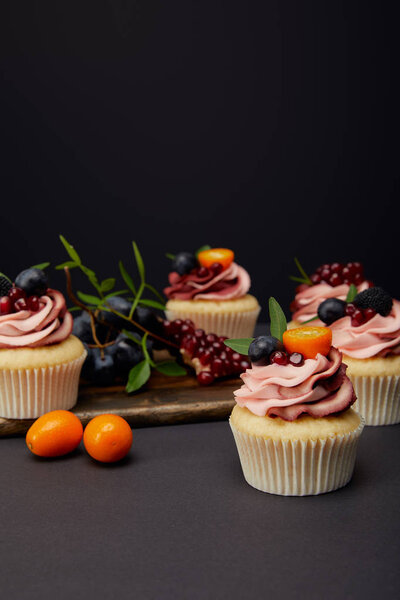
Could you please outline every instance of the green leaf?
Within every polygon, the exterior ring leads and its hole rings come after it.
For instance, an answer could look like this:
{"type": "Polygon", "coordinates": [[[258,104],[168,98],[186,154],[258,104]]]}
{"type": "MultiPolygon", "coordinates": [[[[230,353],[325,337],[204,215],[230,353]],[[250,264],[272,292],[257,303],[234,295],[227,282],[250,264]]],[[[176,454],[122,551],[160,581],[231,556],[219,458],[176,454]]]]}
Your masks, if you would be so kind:
{"type": "Polygon", "coordinates": [[[132,243],[136,262],[139,273],[141,280],[142,283],[146,282],[145,281],[145,269],[143,260],[136,243],[134,240],[132,243]]]}
{"type": "Polygon", "coordinates": [[[0,271],[0,276],[3,277],[8,280],[9,283],[13,283],[12,282],[8,276],[1,272],[0,271]]]}
{"type": "Polygon", "coordinates": [[[209,245],[203,245],[195,252],[196,258],[200,252],[206,251],[211,249],[211,246],[209,245]]]}
{"type": "Polygon", "coordinates": [[[62,270],[66,267],[68,267],[70,270],[79,266],[76,262],[72,261],[67,261],[60,264],[55,267],[56,270],[62,270]]]}
{"type": "Polygon", "coordinates": [[[123,329],[122,332],[127,337],[133,341],[137,344],[141,346],[142,344],[142,343],[141,339],[139,339],[131,332],[129,330],[123,329]]]}
{"type": "Polygon", "coordinates": [[[302,326],[309,323],[319,319],[318,315],[316,316],[315,316],[301,323],[301,327],[302,326]]]}
{"type": "Polygon", "coordinates": [[[180,365],[175,361],[163,361],[155,365],[156,370],[165,375],[170,376],[182,376],[187,375],[187,371],[180,365]]]}
{"type": "Polygon", "coordinates": [[[165,299],[160,292],[156,291],[158,290],[150,284],[146,283],[145,286],[148,289],[157,297],[158,297],[161,302],[161,303],[165,303],[165,299]]]}
{"type": "Polygon", "coordinates": [[[119,261],[119,267],[121,275],[129,289],[133,292],[134,295],[136,295],[136,288],[135,286],[132,278],[127,271],[124,266],[122,262],[123,261],[119,261]]]}
{"type": "Polygon", "coordinates": [[[144,356],[148,363],[153,365],[154,367],[154,364],[151,359],[147,349],[147,344],[148,332],[146,332],[143,336],[141,340],[141,344],[144,356]]]}
{"type": "Polygon", "coordinates": [[[240,338],[236,339],[232,338],[234,339],[228,339],[224,341],[225,344],[236,352],[243,355],[248,355],[249,346],[254,339],[255,338],[240,338]]]}
{"type": "Polygon", "coordinates": [[[105,299],[116,296],[122,295],[128,293],[129,290],[127,289],[122,289],[124,290],[114,291],[110,293],[105,296],[105,299]]]}
{"type": "Polygon", "coordinates": [[[346,299],[346,302],[349,303],[353,302],[353,301],[358,293],[357,287],[352,283],[350,286],[346,299]]]}
{"type": "Polygon", "coordinates": [[[282,337],[284,332],[287,328],[287,321],[282,309],[276,299],[270,296],[269,303],[270,327],[271,335],[278,339],[278,340],[282,341],[282,337]]]}
{"type": "Polygon", "coordinates": [[[176,255],[170,253],[166,253],[165,256],[169,259],[174,260],[176,255]]]}
{"type": "Polygon", "coordinates": [[[139,304],[161,310],[165,310],[165,304],[160,304],[162,303],[152,300],[144,299],[140,299],[139,302],[139,304]]]}
{"type": "Polygon", "coordinates": [[[50,264],[50,262],[44,262],[33,266],[30,268],[40,269],[38,270],[43,270],[47,268],[50,264]]]}
{"type": "Polygon", "coordinates": [[[79,264],[79,266],[82,271],[88,278],[90,282],[99,292],[101,291],[97,277],[95,273],[92,269],[90,269],[82,264],[79,264]]]}
{"type": "Polygon", "coordinates": [[[143,360],[131,369],[129,373],[128,381],[126,387],[127,393],[131,393],[139,389],[147,382],[150,377],[151,371],[150,366],[147,360],[143,360]]]}
{"type": "Polygon", "coordinates": [[[301,265],[296,256],[294,259],[294,260],[298,269],[307,284],[312,285],[312,282],[310,278],[301,265]]]}
{"type": "Polygon", "coordinates": [[[81,311],[81,308],[77,306],[73,306],[73,307],[68,308],[69,313],[70,312],[81,311]]]}
{"type": "Polygon", "coordinates": [[[79,265],[81,265],[81,260],[77,252],[74,248],[64,237],[65,236],[59,235],[60,239],[71,259],[79,265]]]}
{"type": "Polygon", "coordinates": [[[306,284],[308,284],[308,281],[303,278],[302,278],[295,276],[289,275],[289,278],[294,281],[306,284]]]}
{"type": "Polygon", "coordinates": [[[105,293],[108,292],[114,288],[116,281],[116,279],[114,278],[108,278],[104,280],[103,280],[100,285],[101,291],[105,293]]]}
{"type": "Polygon", "coordinates": [[[91,295],[83,293],[77,290],[77,294],[80,300],[85,303],[91,305],[97,306],[102,302],[101,298],[91,295]]]}

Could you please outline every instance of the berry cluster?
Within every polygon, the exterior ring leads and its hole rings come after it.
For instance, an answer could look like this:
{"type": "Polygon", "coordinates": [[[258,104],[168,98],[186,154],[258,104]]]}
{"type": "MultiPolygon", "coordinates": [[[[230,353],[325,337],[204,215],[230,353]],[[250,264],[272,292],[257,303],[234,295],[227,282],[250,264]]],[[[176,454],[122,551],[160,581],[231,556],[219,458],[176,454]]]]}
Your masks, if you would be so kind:
{"type": "Polygon", "coordinates": [[[346,264],[335,262],[331,264],[324,264],[318,267],[314,273],[312,274],[310,278],[313,284],[326,283],[334,287],[343,284],[351,285],[352,283],[357,286],[361,284],[364,280],[364,274],[363,265],[358,262],[349,262],[346,264]]]}
{"type": "Polygon", "coordinates": [[[351,326],[356,327],[360,326],[372,319],[377,313],[383,316],[387,316],[390,312],[392,307],[393,301],[390,295],[379,287],[371,287],[356,295],[353,301],[348,303],[337,298],[330,298],[321,303],[318,308],[318,318],[328,325],[346,316],[351,317],[351,326]]]}
{"type": "Polygon", "coordinates": [[[35,312],[39,310],[40,304],[39,298],[46,292],[48,285],[47,276],[42,270],[31,268],[23,271],[17,276],[13,285],[5,278],[1,276],[0,286],[2,295],[0,298],[0,315],[5,315],[24,310],[35,312]]]}
{"type": "Polygon", "coordinates": [[[264,366],[273,363],[283,366],[289,364],[295,366],[300,366],[304,364],[304,356],[298,352],[288,353],[285,349],[283,344],[276,338],[272,336],[259,336],[253,340],[249,347],[249,357],[253,365],[258,366],[264,366]]]}
{"type": "Polygon", "coordinates": [[[189,274],[197,276],[199,278],[206,279],[212,276],[216,276],[223,271],[223,265],[218,262],[214,262],[208,267],[200,265],[195,255],[187,252],[182,252],[176,255],[172,263],[172,269],[182,276],[189,274]]]}
{"type": "Polygon", "coordinates": [[[203,385],[210,385],[216,378],[238,374],[250,367],[250,363],[248,359],[225,345],[224,342],[227,338],[223,336],[218,336],[212,333],[206,334],[204,330],[200,329],[195,329],[194,323],[188,319],[184,320],[179,319],[172,321],[164,321],[164,336],[178,345],[183,356],[186,362],[195,368],[197,375],[198,382],[203,385]]]}

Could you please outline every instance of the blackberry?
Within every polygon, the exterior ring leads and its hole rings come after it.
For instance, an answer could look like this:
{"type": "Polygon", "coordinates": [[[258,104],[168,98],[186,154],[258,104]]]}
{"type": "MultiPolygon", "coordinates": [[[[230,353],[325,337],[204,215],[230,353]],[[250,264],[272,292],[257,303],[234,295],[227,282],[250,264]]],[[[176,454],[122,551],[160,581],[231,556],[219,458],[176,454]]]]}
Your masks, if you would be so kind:
{"type": "Polygon", "coordinates": [[[388,316],[392,308],[393,302],[392,298],[386,291],[379,287],[371,287],[361,292],[354,298],[353,302],[357,307],[362,309],[371,308],[384,317],[388,316]]]}
{"type": "Polygon", "coordinates": [[[5,296],[7,296],[10,289],[11,289],[12,285],[5,276],[0,276],[0,297],[5,296]]]}

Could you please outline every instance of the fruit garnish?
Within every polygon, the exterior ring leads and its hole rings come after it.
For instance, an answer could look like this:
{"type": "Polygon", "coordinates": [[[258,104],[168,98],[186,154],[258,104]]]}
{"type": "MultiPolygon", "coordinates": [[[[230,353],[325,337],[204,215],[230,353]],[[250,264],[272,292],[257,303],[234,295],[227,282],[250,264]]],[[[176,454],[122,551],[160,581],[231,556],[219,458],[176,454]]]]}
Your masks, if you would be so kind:
{"type": "Polygon", "coordinates": [[[334,287],[344,284],[348,285],[355,284],[356,286],[361,284],[364,280],[364,274],[363,265],[358,262],[350,262],[343,264],[338,262],[321,264],[312,275],[309,277],[303,268],[297,258],[295,258],[295,262],[301,276],[290,276],[291,279],[307,286],[322,284],[327,284],[334,287]]]}
{"type": "Polygon", "coordinates": [[[43,270],[35,268],[30,268],[19,273],[15,280],[15,286],[22,289],[28,297],[33,295],[38,296],[44,295],[48,287],[48,281],[47,276],[43,270]]]}
{"type": "Polygon", "coordinates": [[[234,259],[234,253],[232,250],[224,248],[211,248],[213,249],[206,250],[199,252],[197,257],[199,262],[201,266],[209,268],[215,263],[221,264],[224,270],[228,268],[232,263],[234,259]]]}
{"type": "Polygon", "coordinates": [[[62,456],[71,452],[76,449],[82,439],[83,431],[82,425],[78,417],[70,411],[62,410],[56,410],[47,413],[38,418],[29,429],[26,435],[26,443],[30,451],[37,456],[46,457],[55,457],[62,456]]]}
{"type": "Polygon", "coordinates": [[[181,252],[174,256],[172,263],[172,270],[177,272],[180,276],[188,273],[193,269],[194,269],[198,266],[198,262],[195,255],[189,252],[181,252]]]}
{"type": "Polygon", "coordinates": [[[319,305],[317,313],[320,320],[328,325],[341,318],[346,315],[346,311],[347,303],[344,301],[337,298],[328,298],[319,305]]]}
{"type": "Polygon", "coordinates": [[[272,336],[259,336],[251,342],[248,351],[249,358],[254,366],[263,366],[271,363],[270,356],[275,352],[284,350],[283,344],[276,338],[272,336]]]}
{"type": "Polygon", "coordinates": [[[127,421],[118,415],[110,414],[104,414],[94,418],[89,422],[84,431],[83,440],[85,448],[91,457],[100,462],[109,463],[117,462],[127,455],[131,447],[133,438],[131,429],[127,421]]]}
{"type": "Polygon", "coordinates": [[[4,275],[0,275],[0,297],[7,296],[12,286],[12,284],[9,279],[5,276],[4,275]]]}
{"type": "Polygon", "coordinates": [[[388,316],[391,311],[393,304],[392,298],[386,291],[379,287],[371,287],[361,292],[354,298],[353,302],[356,307],[360,309],[366,309],[371,308],[384,317],[388,316]]]}
{"type": "Polygon", "coordinates": [[[285,331],[283,335],[283,343],[286,349],[290,353],[299,353],[303,355],[305,359],[314,358],[319,353],[325,356],[328,354],[332,344],[332,333],[330,329],[326,327],[311,327],[299,327],[285,331]]]}

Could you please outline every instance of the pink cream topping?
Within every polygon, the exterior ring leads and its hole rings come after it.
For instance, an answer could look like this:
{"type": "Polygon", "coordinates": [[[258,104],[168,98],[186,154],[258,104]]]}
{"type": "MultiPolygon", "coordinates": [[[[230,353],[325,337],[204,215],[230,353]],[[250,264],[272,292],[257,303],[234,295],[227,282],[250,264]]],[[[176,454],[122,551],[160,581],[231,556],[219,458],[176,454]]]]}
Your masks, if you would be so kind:
{"type": "Polygon", "coordinates": [[[240,298],[247,294],[250,288],[251,283],[249,275],[245,269],[233,262],[228,268],[217,275],[208,274],[206,277],[199,277],[196,272],[189,273],[182,276],[175,272],[169,273],[169,281],[170,285],[163,290],[168,299],[190,300],[194,299],[219,300],[226,300],[240,298]]]}
{"type": "MultiPolygon", "coordinates": [[[[295,309],[292,316],[293,320],[302,323],[316,316],[320,304],[325,300],[329,298],[337,298],[342,300],[346,299],[350,286],[346,284],[342,284],[334,287],[325,283],[315,285],[304,287],[306,288],[296,294],[294,302],[295,309]]],[[[366,281],[357,286],[358,293],[368,288],[368,284],[366,281]]],[[[316,320],[311,323],[315,326],[325,325],[319,320],[316,320]]]]}
{"type": "Polygon", "coordinates": [[[362,325],[354,328],[351,324],[351,318],[346,316],[334,322],[330,325],[332,332],[333,342],[344,354],[354,358],[363,359],[378,356],[386,356],[389,354],[400,354],[400,302],[394,299],[392,309],[388,316],[384,317],[378,314],[362,325]]]}
{"type": "Polygon", "coordinates": [[[316,359],[305,359],[303,366],[279,365],[273,363],[266,366],[253,366],[240,376],[244,383],[241,388],[234,393],[236,402],[240,407],[245,407],[257,416],[279,417],[291,422],[303,414],[307,414],[313,417],[323,417],[343,411],[352,405],[356,399],[351,381],[346,375],[347,366],[342,363],[342,355],[336,348],[332,347],[327,357],[317,353],[316,359]]]}
{"type": "Polygon", "coordinates": [[[72,330],[73,323],[73,319],[71,315],[67,310],[64,296],[58,291],[52,289],[48,289],[45,295],[40,297],[40,301],[39,310],[34,312],[30,310],[24,310],[6,315],[0,316],[0,348],[37,347],[61,342],[69,336],[72,330]]]}

